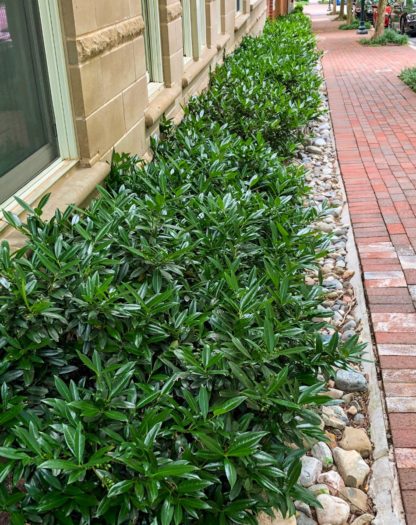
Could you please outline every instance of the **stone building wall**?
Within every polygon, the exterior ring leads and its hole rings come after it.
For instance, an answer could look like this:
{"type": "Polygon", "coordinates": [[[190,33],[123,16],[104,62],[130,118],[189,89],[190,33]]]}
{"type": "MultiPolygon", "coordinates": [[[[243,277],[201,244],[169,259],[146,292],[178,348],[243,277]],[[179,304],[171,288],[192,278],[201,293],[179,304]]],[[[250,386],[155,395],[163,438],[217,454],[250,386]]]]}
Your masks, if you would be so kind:
{"type": "Polygon", "coordinates": [[[84,166],[92,166],[98,161],[109,160],[112,149],[143,155],[148,150],[150,134],[157,133],[159,120],[164,112],[171,117],[180,116],[182,104],[207,86],[209,70],[222,60],[224,50],[231,52],[246,33],[255,34],[261,32],[266,16],[266,0],[243,0],[243,11],[236,17],[235,0],[205,0],[207,36],[207,44],[199,59],[184,63],[182,40],[182,11],[181,2],[177,0],[159,0],[164,87],[153,96],[149,98],[144,47],[144,26],[140,0],[60,0],[66,44],[75,123],[81,163],[84,166]],[[221,33],[216,24],[216,1],[221,1],[221,33]]]}

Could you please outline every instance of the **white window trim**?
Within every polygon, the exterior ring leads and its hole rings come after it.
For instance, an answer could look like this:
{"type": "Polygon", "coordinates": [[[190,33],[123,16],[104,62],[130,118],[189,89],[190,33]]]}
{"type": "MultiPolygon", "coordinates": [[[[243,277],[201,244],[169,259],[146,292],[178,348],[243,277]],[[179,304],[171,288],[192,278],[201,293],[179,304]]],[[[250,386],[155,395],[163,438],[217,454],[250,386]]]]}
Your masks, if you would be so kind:
{"type": "Polygon", "coordinates": [[[63,38],[61,27],[61,19],[59,11],[58,4],[55,0],[38,0],[48,73],[58,141],[59,153],[61,159],[74,159],[78,158],[77,144],[73,118],[70,92],[67,72],[66,67],[66,57],[64,49],[63,38]]]}
{"type": "Polygon", "coordinates": [[[145,25],[145,45],[146,61],[148,73],[148,79],[149,85],[154,84],[161,85],[164,81],[163,76],[162,53],[160,27],[159,4],[158,0],[142,0],[142,13],[145,25]]]}
{"type": "MultiPolygon", "coordinates": [[[[14,194],[1,204],[1,210],[9,211],[18,215],[21,213],[22,209],[15,199],[15,195],[27,203],[27,204],[32,205],[43,195],[48,192],[49,188],[52,186],[69,171],[78,164],[78,160],[64,160],[58,158],[44,170],[36,176],[14,194]]],[[[6,228],[7,224],[3,221],[0,213],[0,232],[6,228]]]]}
{"type": "Polygon", "coordinates": [[[191,0],[182,0],[182,20],[183,42],[183,51],[184,61],[187,62],[193,58],[192,32],[191,11],[191,0]]]}
{"type": "Polygon", "coordinates": [[[193,59],[198,60],[202,54],[202,52],[206,45],[206,21],[205,4],[205,0],[191,0],[191,21],[192,41],[193,59]]]}
{"type": "Polygon", "coordinates": [[[205,0],[182,0],[182,17],[183,39],[183,47],[184,63],[188,62],[190,57],[197,61],[201,56],[203,51],[207,44],[206,11],[206,5],[205,0]]]}
{"type": "Polygon", "coordinates": [[[207,37],[206,32],[207,34],[206,27],[206,11],[205,0],[196,0],[197,4],[196,9],[197,7],[198,25],[198,30],[200,49],[206,46],[207,37]]]}
{"type": "Polygon", "coordinates": [[[222,34],[222,0],[216,0],[216,20],[217,30],[217,34],[222,34]]]}

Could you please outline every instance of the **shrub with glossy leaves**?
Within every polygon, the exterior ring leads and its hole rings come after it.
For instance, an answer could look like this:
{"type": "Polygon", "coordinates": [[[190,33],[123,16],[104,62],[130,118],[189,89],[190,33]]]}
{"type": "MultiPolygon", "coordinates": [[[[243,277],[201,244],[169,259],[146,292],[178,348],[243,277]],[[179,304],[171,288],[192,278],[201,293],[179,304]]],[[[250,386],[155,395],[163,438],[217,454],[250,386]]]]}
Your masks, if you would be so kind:
{"type": "Polygon", "coordinates": [[[301,137],[303,127],[318,114],[320,102],[318,90],[321,80],[315,70],[318,54],[315,48],[315,41],[311,32],[309,18],[299,13],[295,13],[274,23],[267,24],[261,38],[246,38],[238,50],[220,67],[213,73],[209,91],[191,102],[187,111],[191,113],[202,113],[219,122],[226,122],[230,130],[245,138],[256,136],[259,131],[279,155],[284,157],[290,154],[301,137]]]}
{"type": "MultiPolygon", "coordinates": [[[[140,525],[225,524],[255,524],[257,512],[275,507],[293,514],[295,499],[313,503],[310,493],[297,484],[305,442],[322,436],[315,408],[326,401],[318,374],[329,377],[335,364],[343,366],[360,352],[355,339],[341,344],[336,336],[325,342],[319,337],[321,288],[304,285],[304,271],[315,266],[326,240],[309,228],[318,211],[304,206],[306,189],[301,168],[283,165],[263,133],[236,134],[235,124],[191,110],[177,130],[166,129],[167,140],[154,144],[155,160],[147,166],[126,155],[115,155],[109,185],[86,210],[69,209],[45,223],[40,215],[45,201],[29,213],[26,225],[9,213],[6,219],[27,237],[26,247],[12,255],[4,242],[0,251],[0,403],[0,511],[8,512],[12,523],[140,525]]],[[[246,67],[257,68],[251,54],[246,67]]],[[[291,29],[290,19],[277,22],[291,29]]]]}
{"type": "Polygon", "coordinates": [[[415,66],[410,68],[406,68],[402,70],[399,76],[400,79],[406,84],[414,91],[416,91],[416,70],[415,66]]]}

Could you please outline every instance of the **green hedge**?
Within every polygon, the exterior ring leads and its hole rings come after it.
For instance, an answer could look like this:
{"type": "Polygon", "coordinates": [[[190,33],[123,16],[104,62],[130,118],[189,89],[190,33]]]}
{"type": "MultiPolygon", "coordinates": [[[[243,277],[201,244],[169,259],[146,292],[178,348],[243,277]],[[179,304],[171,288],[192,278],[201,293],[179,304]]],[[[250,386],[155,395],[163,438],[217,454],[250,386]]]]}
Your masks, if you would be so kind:
{"type": "Polygon", "coordinates": [[[401,71],[399,77],[402,81],[406,84],[414,91],[416,91],[416,70],[415,66],[410,68],[406,68],[401,71]]]}
{"type": "Polygon", "coordinates": [[[360,44],[368,46],[377,46],[396,45],[400,46],[407,45],[409,41],[409,37],[405,34],[401,34],[395,30],[390,28],[386,28],[382,34],[378,37],[364,38],[360,39],[360,44]]]}
{"type": "MultiPolygon", "coordinates": [[[[360,24],[360,22],[358,19],[354,19],[350,24],[346,23],[341,24],[338,28],[338,29],[343,30],[351,30],[358,29],[360,24]]],[[[371,23],[367,21],[366,20],[365,25],[366,29],[370,29],[371,27],[371,23]]]]}
{"type": "Polygon", "coordinates": [[[203,113],[211,118],[227,125],[229,130],[238,134],[243,138],[251,137],[260,131],[273,149],[283,156],[290,154],[302,135],[302,127],[316,115],[319,104],[319,93],[320,77],[313,72],[317,57],[314,38],[311,33],[309,19],[297,13],[283,19],[278,24],[267,24],[262,38],[247,38],[230,59],[214,73],[209,91],[191,102],[188,110],[194,114],[203,113]]]}
{"type": "Polygon", "coordinates": [[[319,111],[318,79],[314,71],[317,57],[306,17],[294,15],[267,25],[263,36],[245,39],[241,47],[213,74],[211,91],[191,103],[180,128],[164,127],[165,140],[154,143],[155,160],[147,166],[128,156],[115,154],[109,185],[86,210],[69,209],[45,223],[40,216],[44,202],[30,212],[26,225],[8,213],[7,220],[28,237],[25,247],[13,256],[4,242],[0,254],[0,389],[2,408],[0,415],[0,510],[9,512],[12,524],[128,524],[155,525],[256,523],[255,513],[275,507],[293,514],[295,499],[314,503],[310,493],[297,484],[305,442],[322,436],[315,408],[326,401],[318,375],[331,376],[335,364],[343,366],[361,351],[355,339],[340,344],[336,335],[326,342],[319,337],[321,289],[304,285],[304,271],[315,267],[327,241],[309,228],[318,211],[304,204],[307,194],[302,168],[283,164],[281,157],[293,149],[300,127],[319,111]]]}

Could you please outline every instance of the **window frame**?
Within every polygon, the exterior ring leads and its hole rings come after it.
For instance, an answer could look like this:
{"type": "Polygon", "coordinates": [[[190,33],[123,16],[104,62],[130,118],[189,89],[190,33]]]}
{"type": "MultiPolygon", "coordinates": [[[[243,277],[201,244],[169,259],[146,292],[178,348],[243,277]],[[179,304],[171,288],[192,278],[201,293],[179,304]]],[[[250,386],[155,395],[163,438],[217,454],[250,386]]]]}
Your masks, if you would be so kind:
{"type": "Polygon", "coordinates": [[[205,0],[196,0],[196,8],[198,20],[198,32],[199,46],[202,50],[207,44],[207,38],[206,15],[206,5],[205,0]]]}
{"type": "Polygon", "coordinates": [[[182,0],[182,27],[183,37],[182,39],[183,51],[184,60],[193,58],[192,27],[191,4],[191,0],[182,0]]]}
{"type": "MultiPolygon", "coordinates": [[[[58,154],[43,169],[40,162],[38,171],[9,197],[3,200],[0,192],[0,203],[3,209],[8,209],[14,205],[15,201],[14,196],[21,196],[26,194],[35,187],[47,184],[51,179],[51,184],[55,182],[54,172],[59,169],[60,177],[77,162],[79,158],[67,68],[67,64],[62,27],[61,14],[56,0],[37,0],[46,66],[46,75],[50,93],[58,154]]],[[[26,166],[33,166],[42,156],[42,152],[39,150],[6,173],[3,181],[7,189],[7,179],[14,178],[26,166]]]]}
{"type": "Polygon", "coordinates": [[[222,0],[216,0],[216,14],[217,34],[219,34],[219,35],[223,34],[222,23],[222,0]]]}
{"type": "Polygon", "coordinates": [[[182,41],[184,61],[187,62],[191,59],[198,60],[201,56],[207,44],[207,31],[206,8],[206,4],[205,0],[182,0],[182,25],[183,37],[182,41]]]}
{"type": "Polygon", "coordinates": [[[141,0],[142,15],[144,23],[144,35],[145,51],[146,67],[149,89],[150,94],[159,88],[164,82],[162,56],[161,34],[160,27],[159,0],[141,0]]]}
{"type": "Polygon", "coordinates": [[[59,151],[59,157],[63,160],[77,159],[79,155],[78,150],[73,116],[69,82],[66,65],[67,61],[65,52],[61,18],[59,8],[56,1],[52,0],[38,0],[40,18],[42,27],[45,51],[50,87],[53,108],[56,128],[59,151]]]}
{"type": "Polygon", "coordinates": [[[190,0],[191,6],[191,26],[192,42],[193,56],[194,60],[198,60],[202,54],[203,50],[206,46],[207,39],[206,20],[205,4],[205,0],[190,0]]]}

